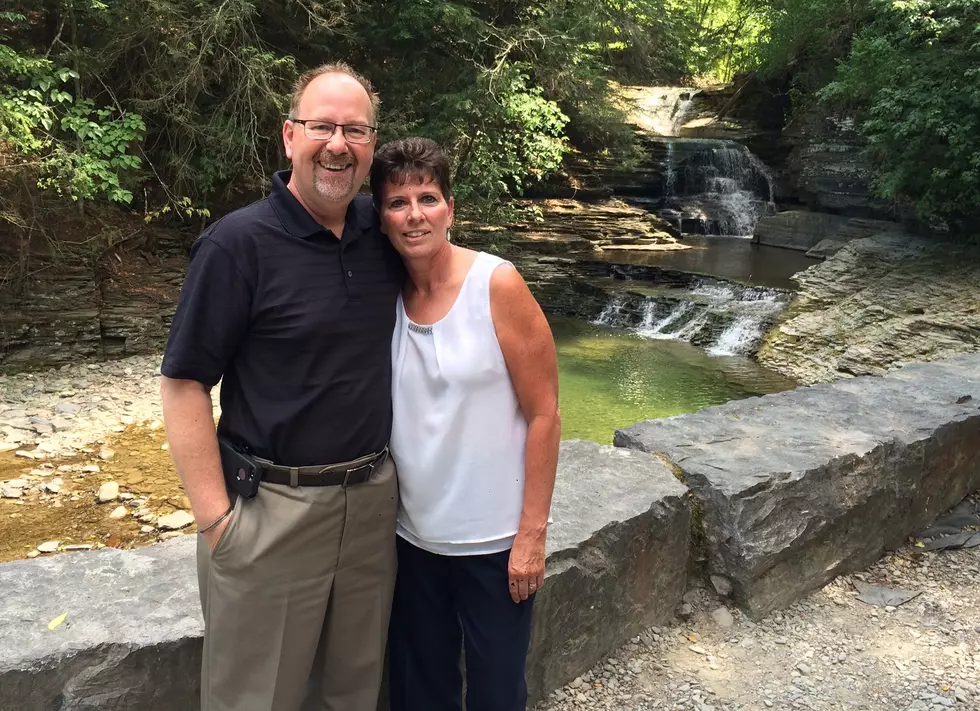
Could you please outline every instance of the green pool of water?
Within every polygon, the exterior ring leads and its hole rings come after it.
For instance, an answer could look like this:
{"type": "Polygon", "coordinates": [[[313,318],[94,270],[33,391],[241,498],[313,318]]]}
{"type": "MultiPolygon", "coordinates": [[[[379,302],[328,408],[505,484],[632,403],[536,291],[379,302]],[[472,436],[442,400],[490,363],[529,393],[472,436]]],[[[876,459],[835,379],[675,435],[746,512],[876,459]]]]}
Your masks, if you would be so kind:
{"type": "Polygon", "coordinates": [[[614,430],[644,420],[691,412],[731,400],[789,389],[796,386],[793,381],[763,368],[748,358],[711,356],[701,349],[683,342],[645,339],[620,330],[598,326],[576,319],[556,317],[550,319],[558,352],[563,439],[584,439],[611,444],[614,430]]]}

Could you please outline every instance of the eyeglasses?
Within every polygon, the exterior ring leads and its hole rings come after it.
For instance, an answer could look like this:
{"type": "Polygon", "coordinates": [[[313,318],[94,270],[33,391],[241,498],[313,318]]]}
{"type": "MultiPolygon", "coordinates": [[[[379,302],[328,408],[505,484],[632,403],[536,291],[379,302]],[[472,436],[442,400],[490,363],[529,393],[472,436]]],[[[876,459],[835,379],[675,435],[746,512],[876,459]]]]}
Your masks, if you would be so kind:
{"type": "Polygon", "coordinates": [[[313,140],[328,140],[332,138],[337,128],[341,129],[345,140],[351,143],[361,144],[370,142],[372,136],[377,130],[375,126],[355,124],[338,124],[324,121],[296,119],[289,118],[289,121],[303,125],[306,136],[313,140]]]}

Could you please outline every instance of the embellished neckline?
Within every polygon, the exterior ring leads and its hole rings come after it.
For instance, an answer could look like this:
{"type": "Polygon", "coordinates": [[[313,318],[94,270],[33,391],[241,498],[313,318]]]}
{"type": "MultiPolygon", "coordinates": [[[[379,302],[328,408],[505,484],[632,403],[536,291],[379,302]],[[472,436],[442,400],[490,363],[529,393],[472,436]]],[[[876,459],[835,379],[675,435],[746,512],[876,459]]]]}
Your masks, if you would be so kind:
{"type": "Polygon", "coordinates": [[[433,325],[420,325],[413,322],[410,319],[407,324],[408,329],[416,333],[424,335],[431,335],[433,331],[433,325]]]}

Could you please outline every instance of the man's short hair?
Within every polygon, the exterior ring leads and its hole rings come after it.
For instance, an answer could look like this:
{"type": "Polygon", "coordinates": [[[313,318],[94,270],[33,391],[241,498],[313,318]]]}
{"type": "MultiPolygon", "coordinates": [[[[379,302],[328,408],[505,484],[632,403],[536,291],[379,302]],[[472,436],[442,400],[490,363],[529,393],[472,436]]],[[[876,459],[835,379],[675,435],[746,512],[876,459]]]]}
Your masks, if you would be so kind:
{"type": "Polygon", "coordinates": [[[402,185],[409,181],[420,182],[431,180],[438,184],[442,195],[447,202],[451,196],[451,173],[449,160],[439,144],[428,138],[412,137],[392,141],[385,144],[376,151],[372,165],[370,184],[375,206],[380,212],[383,186],[387,183],[402,185]]]}
{"type": "Polygon", "coordinates": [[[294,119],[299,118],[297,114],[303,93],[311,82],[315,79],[326,74],[344,74],[356,80],[366,91],[370,99],[373,116],[373,122],[377,125],[380,108],[380,97],[369,80],[344,62],[330,62],[308,70],[299,76],[294,83],[292,93],[289,117],[294,119]]]}

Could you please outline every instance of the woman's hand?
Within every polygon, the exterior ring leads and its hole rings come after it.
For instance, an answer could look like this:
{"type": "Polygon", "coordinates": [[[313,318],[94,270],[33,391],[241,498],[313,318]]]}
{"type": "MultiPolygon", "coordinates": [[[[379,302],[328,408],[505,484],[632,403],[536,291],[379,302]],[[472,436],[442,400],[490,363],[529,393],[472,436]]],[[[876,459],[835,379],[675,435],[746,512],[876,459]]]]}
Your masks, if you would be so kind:
{"type": "Polygon", "coordinates": [[[544,582],[545,558],[546,527],[537,532],[529,532],[521,529],[515,538],[510,554],[508,570],[509,574],[509,591],[513,602],[517,603],[526,600],[538,590],[544,582]]]}

